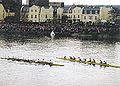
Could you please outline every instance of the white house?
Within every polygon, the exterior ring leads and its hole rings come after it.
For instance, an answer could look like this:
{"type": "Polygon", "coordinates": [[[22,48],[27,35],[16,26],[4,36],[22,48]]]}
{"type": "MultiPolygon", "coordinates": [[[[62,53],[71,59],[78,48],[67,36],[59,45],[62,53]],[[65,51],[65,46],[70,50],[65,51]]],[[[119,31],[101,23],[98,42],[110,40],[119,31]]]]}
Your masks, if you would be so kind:
{"type": "Polygon", "coordinates": [[[44,22],[49,21],[53,19],[53,12],[54,10],[51,5],[49,8],[41,7],[40,18],[40,22],[44,22]]]}
{"type": "Polygon", "coordinates": [[[49,20],[52,20],[53,18],[53,13],[54,9],[51,7],[53,6],[51,6],[47,8],[34,5],[30,7],[26,6],[21,7],[20,14],[20,21],[29,22],[45,22],[49,20]]]}
{"type": "Polygon", "coordinates": [[[34,5],[30,7],[29,10],[29,14],[25,16],[27,16],[28,17],[28,21],[33,22],[39,22],[40,20],[40,10],[41,10],[39,6],[34,5]]]}

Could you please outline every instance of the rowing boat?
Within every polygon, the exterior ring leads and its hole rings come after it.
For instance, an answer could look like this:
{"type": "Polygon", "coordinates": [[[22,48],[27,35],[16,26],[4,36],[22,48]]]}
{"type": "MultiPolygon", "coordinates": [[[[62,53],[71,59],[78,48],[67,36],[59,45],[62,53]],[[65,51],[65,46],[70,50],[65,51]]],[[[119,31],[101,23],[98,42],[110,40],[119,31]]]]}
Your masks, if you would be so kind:
{"type": "Polygon", "coordinates": [[[91,62],[82,60],[76,60],[68,58],[62,58],[56,57],[59,59],[65,60],[73,62],[86,63],[84,64],[97,65],[107,67],[120,68],[120,66],[113,65],[109,64],[99,63],[95,62],[91,62]]]}
{"type": "Polygon", "coordinates": [[[8,60],[21,62],[32,63],[44,65],[55,66],[63,66],[65,65],[59,64],[55,64],[51,62],[41,61],[29,60],[16,58],[2,58],[0,59],[4,59],[8,60]]]}

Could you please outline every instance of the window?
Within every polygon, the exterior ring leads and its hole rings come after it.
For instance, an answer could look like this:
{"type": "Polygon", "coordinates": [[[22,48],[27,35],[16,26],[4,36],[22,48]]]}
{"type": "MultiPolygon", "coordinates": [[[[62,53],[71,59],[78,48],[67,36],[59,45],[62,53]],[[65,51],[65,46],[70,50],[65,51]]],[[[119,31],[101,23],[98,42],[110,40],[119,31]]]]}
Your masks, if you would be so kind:
{"type": "Polygon", "coordinates": [[[85,14],[85,10],[84,11],[83,9],[82,14],[85,14]]]}
{"type": "Polygon", "coordinates": [[[47,19],[47,14],[46,17],[47,19]]]}
{"type": "Polygon", "coordinates": [[[75,9],[74,12],[75,14],[75,9]]]}
{"type": "Polygon", "coordinates": [[[78,17],[79,19],[79,14],[78,17]]]}
{"type": "Polygon", "coordinates": [[[97,13],[99,14],[100,12],[98,9],[97,13]]]}
{"type": "Polygon", "coordinates": [[[92,20],[93,18],[93,16],[89,16],[89,19],[92,20]]]}
{"type": "Polygon", "coordinates": [[[97,16],[95,16],[95,20],[97,20],[97,16]]]}
{"type": "Polygon", "coordinates": [[[95,10],[92,10],[92,14],[95,14],[95,10]]]}
{"type": "Polygon", "coordinates": [[[94,13],[99,14],[99,10],[95,10],[97,11],[94,13]]]}
{"type": "Polygon", "coordinates": [[[86,16],[84,16],[84,19],[86,19],[86,16]]]}
{"type": "Polygon", "coordinates": [[[37,12],[37,10],[34,11],[37,12]]]}
{"type": "Polygon", "coordinates": [[[70,14],[69,17],[70,19],[70,14]]]}
{"type": "Polygon", "coordinates": [[[33,10],[30,11],[33,12],[33,10]]]}
{"type": "Polygon", "coordinates": [[[37,18],[37,15],[35,15],[35,18],[37,18]]]}
{"type": "Polygon", "coordinates": [[[31,15],[31,18],[33,18],[33,15],[31,15]]]}
{"type": "Polygon", "coordinates": [[[87,14],[90,14],[90,10],[87,10],[87,14]]]}
{"type": "Polygon", "coordinates": [[[58,15],[58,18],[60,18],[60,15],[58,15]]]}
{"type": "Polygon", "coordinates": [[[75,19],[75,14],[74,17],[75,19]]]}

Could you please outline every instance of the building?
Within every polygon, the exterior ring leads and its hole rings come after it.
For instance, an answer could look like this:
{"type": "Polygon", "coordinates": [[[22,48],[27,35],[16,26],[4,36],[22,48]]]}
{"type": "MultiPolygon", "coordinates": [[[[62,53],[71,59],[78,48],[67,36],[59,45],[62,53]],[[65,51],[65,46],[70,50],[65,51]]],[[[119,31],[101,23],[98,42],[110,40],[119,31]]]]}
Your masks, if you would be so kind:
{"type": "Polygon", "coordinates": [[[55,6],[57,7],[53,6],[55,7],[49,6],[51,7],[38,6],[34,5],[30,7],[28,6],[23,6],[21,9],[21,21],[28,22],[42,22],[51,21],[53,18],[58,20],[60,22],[64,22],[61,20],[65,20],[65,22],[70,22],[72,23],[79,22],[81,21],[86,23],[87,22],[92,22],[90,23],[97,22],[105,20],[103,21],[109,21],[111,15],[110,12],[112,9],[111,7],[107,7],[103,6],[105,7],[95,6],[84,6],[74,5],[70,6],[70,5],[62,7],[59,7],[55,6]]]}
{"type": "Polygon", "coordinates": [[[80,7],[74,6],[75,7],[71,7],[69,10],[69,13],[72,14],[67,17],[72,19],[72,22],[78,22],[82,21],[82,17],[81,13],[82,15],[82,10],[84,10],[80,7]]]}
{"type": "Polygon", "coordinates": [[[49,0],[29,0],[29,4],[30,6],[34,5],[47,7],[49,6],[49,0]]]}
{"type": "Polygon", "coordinates": [[[97,22],[100,18],[100,8],[98,7],[88,6],[90,7],[84,7],[82,11],[81,21],[86,22],[97,22]]]}
{"type": "Polygon", "coordinates": [[[29,0],[26,0],[26,5],[29,5],[29,0]]]}
{"type": "Polygon", "coordinates": [[[3,21],[6,17],[6,11],[1,2],[0,5],[0,21],[3,21]]]}
{"type": "Polygon", "coordinates": [[[29,12],[26,16],[27,19],[28,17],[28,21],[33,22],[39,22],[40,20],[40,7],[35,5],[34,5],[30,7],[29,8],[29,12]]]}
{"type": "Polygon", "coordinates": [[[41,8],[40,17],[40,22],[45,22],[53,20],[53,12],[54,10],[52,6],[51,6],[48,8],[43,7],[41,8]]]}
{"type": "Polygon", "coordinates": [[[68,17],[68,21],[72,22],[72,23],[81,21],[84,22],[95,22],[104,20],[105,21],[109,21],[110,15],[111,17],[110,11],[113,9],[110,7],[106,7],[92,6],[82,6],[84,7],[75,5],[69,6],[70,5],[63,7],[65,8],[60,7],[57,9],[57,13],[58,19],[61,19],[63,15],[67,16],[68,17]]]}
{"type": "Polygon", "coordinates": [[[49,2],[49,6],[56,7],[64,7],[64,2],[49,2]]]}
{"type": "Polygon", "coordinates": [[[22,0],[22,5],[29,5],[29,0],[25,0],[25,2],[22,0]]]}
{"type": "Polygon", "coordinates": [[[100,7],[100,20],[104,21],[105,20],[109,20],[111,15],[110,11],[114,9],[111,7],[107,7],[103,6],[105,7],[100,7]]]}
{"type": "Polygon", "coordinates": [[[62,19],[64,9],[60,7],[57,9],[57,19],[60,20],[62,19]]]}
{"type": "Polygon", "coordinates": [[[52,6],[48,7],[42,7],[34,5],[30,7],[29,6],[25,6],[21,7],[20,16],[20,21],[27,22],[44,22],[51,21],[53,18],[53,14],[54,8],[53,10],[52,6]]]}

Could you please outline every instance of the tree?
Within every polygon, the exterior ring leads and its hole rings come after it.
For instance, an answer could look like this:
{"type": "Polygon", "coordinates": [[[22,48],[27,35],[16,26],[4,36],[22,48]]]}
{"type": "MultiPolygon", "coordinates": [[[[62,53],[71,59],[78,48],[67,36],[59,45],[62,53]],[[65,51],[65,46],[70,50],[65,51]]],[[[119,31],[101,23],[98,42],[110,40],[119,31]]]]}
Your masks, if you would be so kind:
{"type": "Polygon", "coordinates": [[[68,16],[66,15],[62,15],[62,23],[66,23],[68,20],[68,16]]]}
{"type": "MultiPolygon", "coordinates": [[[[110,11],[111,16],[111,20],[110,21],[118,23],[116,22],[118,22],[117,18],[120,14],[120,9],[116,7],[113,7],[113,10],[110,11]]],[[[120,20],[119,21],[120,23],[120,20]]]]}
{"type": "MultiPolygon", "coordinates": [[[[21,4],[21,0],[2,0],[3,6],[4,4],[5,9],[9,9],[10,11],[15,12],[15,19],[16,17],[15,22],[17,21],[17,23],[20,19],[19,20],[20,15],[19,11],[20,11],[21,4]]],[[[9,19],[9,18],[8,17],[8,19],[9,19]]]]}

